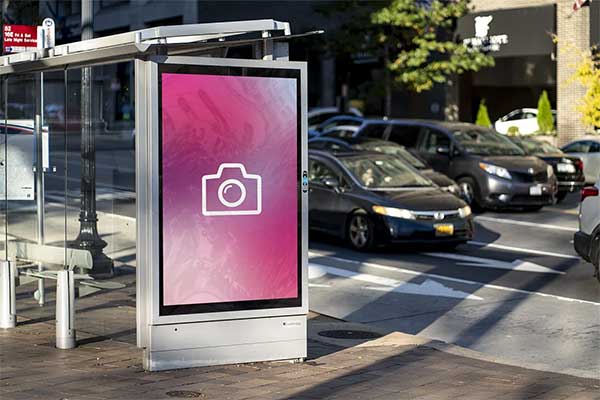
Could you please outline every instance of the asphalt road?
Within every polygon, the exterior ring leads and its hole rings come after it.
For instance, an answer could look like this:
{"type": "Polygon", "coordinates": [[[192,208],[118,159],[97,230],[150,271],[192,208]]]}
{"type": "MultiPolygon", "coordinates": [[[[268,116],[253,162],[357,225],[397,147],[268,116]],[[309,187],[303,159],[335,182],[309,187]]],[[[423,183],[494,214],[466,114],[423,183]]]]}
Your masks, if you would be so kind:
{"type": "MultiPolygon", "coordinates": [[[[338,241],[311,234],[310,253],[310,309],[343,320],[365,323],[384,331],[401,331],[461,345],[517,365],[600,379],[600,284],[592,277],[593,267],[580,260],[573,250],[572,237],[577,228],[578,195],[568,196],[564,204],[545,208],[539,212],[487,212],[476,216],[476,234],[474,240],[452,252],[437,251],[435,246],[427,248],[390,248],[368,253],[354,252],[338,241]]],[[[135,218],[135,163],[133,149],[100,148],[97,154],[98,211],[135,218]]],[[[68,153],[67,202],[74,210],[79,206],[80,163],[78,152],[74,149],[68,153]]],[[[65,179],[60,172],[64,165],[64,156],[52,158],[58,172],[46,174],[46,200],[53,203],[64,200],[65,179]]]]}
{"type": "Polygon", "coordinates": [[[311,236],[310,253],[310,308],[315,311],[348,321],[364,323],[386,331],[400,331],[461,345],[514,364],[583,376],[600,378],[600,284],[594,279],[592,266],[580,260],[573,249],[572,238],[577,228],[578,195],[570,195],[565,204],[549,207],[534,213],[512,212],[486,212],[476,216],[476,234],[474,240],[453,252],[437,251],[435,247],[382,249],[371,253],[356,253],[338,242],[319,236],[311,236]]]}

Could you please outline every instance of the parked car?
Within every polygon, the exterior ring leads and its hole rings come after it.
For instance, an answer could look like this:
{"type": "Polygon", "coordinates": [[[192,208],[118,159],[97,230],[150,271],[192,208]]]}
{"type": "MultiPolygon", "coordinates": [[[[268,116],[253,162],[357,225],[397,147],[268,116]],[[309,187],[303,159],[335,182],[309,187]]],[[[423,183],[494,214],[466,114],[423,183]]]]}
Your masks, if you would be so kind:
{"type": "Polygon", "coordinates": [[[334,154],[321,151],[309,151],[309,219],[311,229],[331,234],[346,240],[351,247],[357,250],[368,250],[380,245],[395,243],[438,243],[452,247],[470,240],[473,234],[473,225],[470,207],[462,200],[441,190],[433,183],[396,157],[380,153],[356,152],[334,154]]]}
{"type": "Polygon", "coordinates": [[[308,143],[309,149],[328,151],[334,153],[355,151],[355,150],[380,152],[386,154],[398,157],[417,170],[421,174],[432,181],[444,191],[451,193],[460,197],[463,195],[457,183],[445,175],[435,171],[428,166],[425,162],[412,154],[402,146],[392,142],[380,140],[374,140],[366,138],[351,138],[346,141],[341,139],[326,137],[319,137],[311,139],[308,143]]]}
{"type": "Polygon", "coordinates": [[[358,125],[340,125],[332,127],[323,131],[319,135],[319,137],[324,137],[335,138],[345,140],[354,137],[362,125],[356,126],[358,125]]]}
{"type": "Polygon", "coordinates": [[[594,140],[578,140],[570,143],[562,147],[562,151],[572,156],[580,158],[583,162],[584,170],[584,174],[586,178],[586,182],[592,184],[596,182],[600,179],[600,139],[594,140]]]}
{"type": "Polygon", "coordinates": [[[364,123],[356,133],[357,136],[384,139],[401,144],[424,159],[437,171],[447,175],[458,183],[472,205],[482,208],[499,208],[516,207],[524,209],[535,210],[554,203],[557,190],[557,183],[553,168],[538,158],[529,156],[505,136],[490,129],[466,123],[425,120],[369,120],[364,123]]]}
{"type": "Polygon", "coordinates": [[[584,166],[582,160],[576,157],[568,156],[556,147],[546,142],[539,141],[532,138],[526,138],[514,136],[508,138],[523,149],[527,154],[539,157],[554,168],[554,172],[557,178],[558,186],[557,201],[560,202],[565,198],[567,194],[575,191],[579,192],[585,185],[585,177],[583,171],[584,166]]]}
{"type": "Polygon", "coordinates": [[[363,117],[362,113],[356,108],[350,107],[347,112],[342,112],[339,108],[335,107],[322,107],[318,108],[314,108],[308,111],[307,115],[308,121],[308,129],[315,129],[318,125],[331,118],[335,116],[339,116],[343,115],[352,116],[363,117]]]}
{"type": "Polygon", "coordinates": [[[363,123],[364,118],[356,116],[345,115],[341,115],[330,118],[317,126],[315,130],[322,132],[329,130],[338,126],[359,126],[363,123]]]}
{"type": "Polygon", "coordinates": [[[600,283],[600,181],[598,181],[595,186],[587,187],[582,190],[582,194],[579,217],[579,231],[575,233],[574,240],[574,246],[577,253],[585,260],[592,263],[595,268],[595,276],[600,283]]]}
{"type": "MultiPolygon", "coordinates": [[[[511,127],[516,127],[521,135],[527,135],[539,132],[539,126],[537,120],[538,110],[535,108],[523,108],[514,110],[496,121],[494,125],[495,130],[506,135],[511,127]]],[[[551,110],[554,117],[554,121],[556,121],[556,110],[551,110]]]]}

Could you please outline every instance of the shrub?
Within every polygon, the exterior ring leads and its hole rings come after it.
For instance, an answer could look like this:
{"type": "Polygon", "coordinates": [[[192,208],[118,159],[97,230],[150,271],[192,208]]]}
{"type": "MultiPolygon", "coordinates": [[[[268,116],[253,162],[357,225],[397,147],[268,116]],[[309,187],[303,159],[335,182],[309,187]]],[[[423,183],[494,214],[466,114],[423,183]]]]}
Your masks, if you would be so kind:
{"type": "Polygon", "coordinates": [[[554,130],[554,118],[552,114],[551,104],[550,103],[547,92],[544,90],[541,95],[538,102],[538,111],[537,120],[539,128],[539,132],[542,134],[551,134],[554,130]]]}
{"type": "Polygon", "coordinates": [[[488,112],[487,106],[485,104],[485,99],[483,99],[480,103],[478,113],[477,112],[476,125],[477,125],[490,128],[492,125],[488,112]]]}

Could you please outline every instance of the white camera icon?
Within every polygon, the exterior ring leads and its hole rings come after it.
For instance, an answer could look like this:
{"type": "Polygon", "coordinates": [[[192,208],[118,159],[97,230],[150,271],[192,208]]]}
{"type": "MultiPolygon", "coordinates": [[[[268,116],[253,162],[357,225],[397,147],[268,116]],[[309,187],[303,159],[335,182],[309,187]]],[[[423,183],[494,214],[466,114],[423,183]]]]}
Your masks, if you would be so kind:
{"type": "Polygon", "coordinates": [[[203,176],[202,179],[202,215],[207,216],[254,215],[259,215],[262,211],[262,176],[254,174],[248,174],[244,165],[240,163],[222,163],[219,167],[217,173],[203,176]],[[234,192],[233,197],[230,192],[234,192]]]}

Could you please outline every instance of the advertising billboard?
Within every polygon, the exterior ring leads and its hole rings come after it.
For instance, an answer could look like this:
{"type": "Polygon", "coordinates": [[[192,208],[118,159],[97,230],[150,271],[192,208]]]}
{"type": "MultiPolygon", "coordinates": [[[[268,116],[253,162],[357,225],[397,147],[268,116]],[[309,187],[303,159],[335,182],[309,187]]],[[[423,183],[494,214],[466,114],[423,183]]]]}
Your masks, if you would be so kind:
{"type": "Polygon", "coordinates": [[[299,69],[179,65],[162,64],[158,70],[160,160],[159,165],[160,226],[159,311],[160,316],[301,306],[301,218],[300,73],[299,69]]]}

